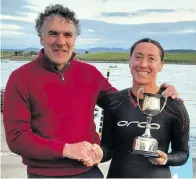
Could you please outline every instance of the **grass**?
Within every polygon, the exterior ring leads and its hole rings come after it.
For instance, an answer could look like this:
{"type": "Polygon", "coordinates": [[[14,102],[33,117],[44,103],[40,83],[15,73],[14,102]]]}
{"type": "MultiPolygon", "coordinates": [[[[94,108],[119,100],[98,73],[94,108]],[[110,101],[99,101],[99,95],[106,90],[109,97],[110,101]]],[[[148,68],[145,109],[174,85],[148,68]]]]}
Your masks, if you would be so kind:
{"type": "MultiPolygon", "coordinates": [[[[128,62],[129,60],[129,54],[125,52],[107,52],[103,53],[91,53],[87,54],[77,55],[78,58],[89,61],[103,61],[120,62],[128,62]]],[[[165,53],[165,57],[164,59],[165,63],[183,63],[196,64],[196,53],[192,52],[175,53],[171,53],[171,52],[169,53],[165,53]]]]}
{"type": "MultiPolygon", "coordinates": [[[[95,53],[81,54],[77,54],[76,57],[82,60],[96,62],[116,62],[121,63],[128,62],[129,60],[129,54],[126,52],[103,52],[101,53],[95,53]]],[[[171,52],[167,52],[166,54],[165,52],[165,57],[164,59],[165,63],[175,63],[192,64],[196,64],[196,52],[174,52],[176,53],[171,52]]],[[[32,60],[36,57],[34,56],[16,56],[14,55],[14,51],[3,51],[1,57],[2,61],[3,59],[16,60],[32,60]]]]}

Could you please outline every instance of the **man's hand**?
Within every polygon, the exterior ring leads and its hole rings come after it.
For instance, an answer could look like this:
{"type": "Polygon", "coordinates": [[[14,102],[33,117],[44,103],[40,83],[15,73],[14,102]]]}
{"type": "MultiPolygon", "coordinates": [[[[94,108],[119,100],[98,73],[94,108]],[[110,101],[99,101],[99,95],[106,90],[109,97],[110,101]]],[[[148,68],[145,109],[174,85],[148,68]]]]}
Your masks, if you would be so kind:
{"type": "Polygon", "coordinates": [[[95,144],[93,144],[91,150],[91,157],[84,158],[82,161],[83,161],[83,164],[89,167],[94,165],[100,163],[103,157],[103,152],[99,145],[95,144]]]}
{"type": "Polygon", "coordinates": [[[86,141],[83,141],[85,142],[81,142],[72,144],[65,144],[63,151],[63,158],[66,157],[72,159],[76,159],[80,161],[85,158],[91,157],[92,156],[91,151],[92,153],[92,144],[86,141]]]}
{"type": "Polygon", "coordinates": [[[164,83],[160,86],[166,89],[163,91],[164,95],[168,96],[166,97],[171,97],[173,99],[178,98],[178,96],[179,96],[177,91],[176,90],[173,85],[170,85],[166,83],[164,83]]]}
{"type": "Polygon", "coordinates": [[[152,164],[157,165],[165,165],[167,162],[168,158],[167,154],[163,152],[158,150],[159,151],[157,151],[160,157],[158,158],[151,158],[149,159],[152,164]]]}

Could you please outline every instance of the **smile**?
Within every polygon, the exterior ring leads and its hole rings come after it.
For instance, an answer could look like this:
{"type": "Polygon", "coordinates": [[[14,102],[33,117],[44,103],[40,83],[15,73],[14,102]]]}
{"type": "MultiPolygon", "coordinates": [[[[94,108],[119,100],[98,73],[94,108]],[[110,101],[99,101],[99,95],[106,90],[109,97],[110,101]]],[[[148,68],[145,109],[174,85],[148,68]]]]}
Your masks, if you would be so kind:
{"type": "Polygon", "coordinates": [[[55,52],[62,53],[67,52],[64,50],[54,50],[55,52]]]}
{"type": "Polygon", "coordinates": [[[137,71],[137,74],[141,76],[147,76],[151,73],[148,72],[145,72],[137,71]]]}

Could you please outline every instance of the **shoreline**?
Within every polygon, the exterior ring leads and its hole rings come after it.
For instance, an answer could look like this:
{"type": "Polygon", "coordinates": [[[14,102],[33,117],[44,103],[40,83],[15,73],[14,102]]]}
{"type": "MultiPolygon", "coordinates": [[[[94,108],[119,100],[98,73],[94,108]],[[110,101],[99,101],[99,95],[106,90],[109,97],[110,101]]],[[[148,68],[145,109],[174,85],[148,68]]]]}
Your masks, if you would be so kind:
{"type": "MultiPolygon", "coordinates": [[[[116,63],[125,64],[129,64],[129,60],[125,61],[126,60],[78,60],[80,61],[90,63],[116,63]]],[[[8,63],[10,61],[20,62],[23,61],[29,61],[29,62],[35,59],[37,57],[33,57],[21,58],[21,56],[18,60],[18,58],[13,58],[7,57],[9,58],[1,58],[0,60],[1,62],[5,62],[8,63]]],[[[175,61],[177,62],[172,61],[172,62],[165,61],[164,64],[169,64],[184,65],[196,65],[196,61],[194,62],[179,62],[175,61]]]]}

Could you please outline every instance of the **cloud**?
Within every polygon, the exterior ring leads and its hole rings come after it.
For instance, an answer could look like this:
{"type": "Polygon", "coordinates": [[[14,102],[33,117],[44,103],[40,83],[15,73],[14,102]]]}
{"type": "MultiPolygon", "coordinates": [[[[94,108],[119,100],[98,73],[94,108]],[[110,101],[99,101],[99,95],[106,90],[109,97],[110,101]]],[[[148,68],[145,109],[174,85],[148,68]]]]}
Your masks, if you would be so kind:
{"type": "Polygon", "coordinates": [[[103,12],[102,11],[101,16],[110,17],[117,17],[115,16],[121,17],[125,17],[130,16],[131,13],[125,12],[103,12]]]}
{"type": "Polygon", "coordinates": [[[17,31],[5,30],[1,30],[1,36],[10,36],[8,37],[12,36],[19,35],[19,36],[24,35],[26,34],[23,32],[17,31]]]}
{"type": "Polygon", "coordinates": [[[94,44],[98,43],[101,39],[97,38],[79,38],[76,40],[78,44],[94,44]]]}
{"type": "Polygon", "coordinates": [[[124,40],[108,40],[107,43],[126,43],[126,41],[124,40]]]}
{"type": "Polygon", "coordinates": [[[130,11],[130,10],[126,12],[101,12],[99,18],[101,20],[105,22],[111,23],[124,24],[137,24],[152,23],[156,23],[161,22],[159,23],[167,22],[171,22],[188,21],[192,21],[196,20],[196,10],[194,9],[184,9],[180,8],[178,9],[140,9],[136,11],[130,11]]]}
{"type": "Polygon", "coordinates": [[[22,17],[24,16],[17,16],[5,15],[1,15],[0,18],[2,20],[9,20],[22,21],[29,22],[33,22],[34,19],[25,17],[26,16],[22,17]]]}
{"type": "Polygon", "coordinates": [[[168,13],[178,11],[175,9],[141,9],[143,10],[139,10],[136,12],[141,13],[168,13]]]}
{"type": "Polygon", "coordinates": [[[139,10],[134,12],[103,12],[102,11],[101,16],[110,17],[117,17],[115,16],[122,17],[131,17],[143,15],[147,15],[153,13],[170,13],[178,11],[175,9],[141,9],[143,10],[139,10]]]}
{"type": "Polygon", "coordinates": [[[1,14],[6,15],[14,16],[18,16],[22,13],[20,12],[28,12],[26,13],[33,11],[31,6],[29,2],[28,4],[28,1],[24,0],[1,0],[1,14]]]}
{"type": "Polygon", "coordinates": [[[86,30],[89,32],[95,32],[95,30],[91,29],[86,30]]]}
{"type": "Polygon", "coordinates": [[[150,31],[152,32],[148,31],[140,32],[140,34],[156,35],[171,35],[186,34],[195,34],[196,33],[196,29],[185,29],[183,30],[168,31],[164,31],[160,32],[162,31],[158,32],[159,31],[155,32],[154,30],[154,32],[150,31]]]}
{"type": "Polygon", "coordinates": [[[22,27],[17,25],[9,24],[1,23],[1,29],[4,30],[12,30],[10,29],[15,30],[20,30],[24,28],[22,27]]]}
{"type": "Polygon", "coordinates": [[[196,33],[196,29],[186,29],[188,30],[184,30],[180,33],[186,34],[189,34],[196,33]]]}
{"type": "Polygon", "coordinates": [[[35,19],[40,11],[42,12],[47,5],[57,3],[61,3],[73,10],[75,12],[81,23],[81,34],[77,39],[77,48],[88,48],[101,46],[108,47],[115,47],[126,48],[128,47],[137,40],[144,37],[150,37],[159,40],[163,44],[165,48],[176,48],[180,47],[189,48],[195,48],[196,28],[196,17],[195,0],[188,0],[184,1],[174,0],[171,1],[167,0],[163,1],[151,0],[108,0],[104,2],[101,0],[84,0],[80,1],[76,0],[32,0],[19,0],[15,1],[9,0],[3,0],[2,7],[3,11],[1,13],[0,17],[2,25],[3,34],[2,39],[2,46],[7,47],[17,47],[21,46],[36,47],[40,46],[39,43],[39,39],[35,30],[35,19]]]}
{"type": "Polygon", "coordinates": [[[3,11],[2,12],[3,19],[9,19],[25,21],[29,21],[33,22],[36,17],[38,12],[43,11],[46,6],[50,4],[59,3],[63,4],[71,9],[76,12],[77,16],[80,20],[84,19],[93,20],[98,20],[110,23],[127,24],[155,23],[160,22],[168,22],[187,21],[191,21],[196,20],[196,9],[193,8],[193,4],[195,4],[195,0],[188,0],[184,1],[174,0],[171,1],[167,0],[163,1],[151,0],[131,0],[133,1],[123,0],[119,1],[115,0],[108,0],[104,2],[101,0],[84,0],[80,1],[76,0],[41,0],[19,0],[15,1],[9,0],[3,0],[2,7],[3,11]],[[153,3],[153,8],[151,7],[153,3]],[[85,9],[80,7],[85,7],[85,9]],[[120,6],[120,11],[118,10],[120,6]]]}

